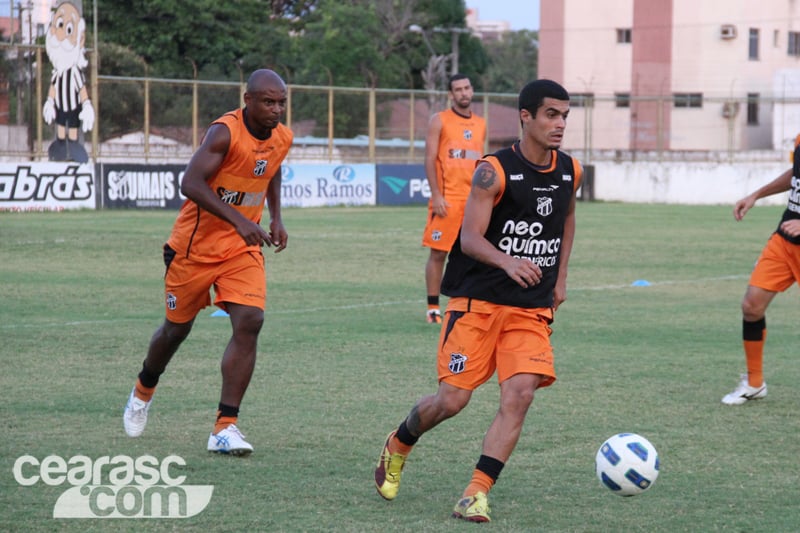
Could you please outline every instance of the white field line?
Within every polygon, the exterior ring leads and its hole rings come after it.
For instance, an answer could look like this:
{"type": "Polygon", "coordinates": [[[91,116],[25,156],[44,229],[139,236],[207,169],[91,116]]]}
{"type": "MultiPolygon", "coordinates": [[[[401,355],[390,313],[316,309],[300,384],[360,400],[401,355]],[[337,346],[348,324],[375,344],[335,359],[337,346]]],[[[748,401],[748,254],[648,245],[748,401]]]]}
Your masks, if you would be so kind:
{"type": "MultiPolygon", "coordinates": [[[[377,302],[369,302],[336,306],[324,306],[296,309],[285,309],[272,311],[267,309],[265,316],[336,311],[397,306],[423,303],[425,299],[406,300],[377,302]]],[[[141,318],[133,319],[118,319],[71,321],[58,324],[52,323],[18,324],[8,323],[0,324],[0,330],[49,327],[56,326],[73,326],[107,324],[145,320],[141,318]]],[[[750,275],[732,275],[688,280],[670,280],[649,282],[651,286],[684,285],[712,282],[748,279],[750,275]]],[[[634,290],[646,290],[648,287],[635,287],[630,284],[607,285],[580,287],[569,287],[568,292],[619,290],[627,289],[634,290]]]]}

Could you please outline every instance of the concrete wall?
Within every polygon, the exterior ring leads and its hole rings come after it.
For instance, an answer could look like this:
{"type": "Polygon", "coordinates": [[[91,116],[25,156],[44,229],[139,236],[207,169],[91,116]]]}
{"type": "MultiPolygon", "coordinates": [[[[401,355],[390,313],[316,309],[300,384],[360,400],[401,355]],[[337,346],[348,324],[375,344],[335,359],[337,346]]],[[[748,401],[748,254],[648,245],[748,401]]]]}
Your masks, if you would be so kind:
{"type": "MultiPolygon", "coordinates": [[[[728,164],[696,162],[687,163],[675,162],[668,163],[648,162],[599,162],[594,164],[594,200],[647,203],[682,204],[733,204],[739,199],[772,180],[788,168],[790,163],[769,163],[759,162],[728,164]]],[[[786,205],[787,197],[786,193],[759,200],[758,205],[786,205]]]]}

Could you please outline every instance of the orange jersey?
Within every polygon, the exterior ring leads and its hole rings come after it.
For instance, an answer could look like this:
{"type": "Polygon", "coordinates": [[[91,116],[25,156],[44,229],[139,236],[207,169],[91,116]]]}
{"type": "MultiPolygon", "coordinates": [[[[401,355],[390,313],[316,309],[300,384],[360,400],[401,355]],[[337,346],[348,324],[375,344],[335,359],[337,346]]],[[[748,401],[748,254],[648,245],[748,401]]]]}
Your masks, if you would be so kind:
{"type": "Polygon", "coordinates": [[[468,119],[449,109],[439,113],[442,125],[439,140],[436,162],[436,175],[440,191],[447,200],[458,200],[465,201],[469,194],[473,174],[477,160],[481,158],[483,154],[486,131],[486,124],[483,118],[473,114],[468,119]]]}
{"type": "MultiPolygon", "coordinates": [[[[220,199],[256,223],[260,223],[266,199],[267,188],[286,156],[293,140],[293,134],[290,129],[281,124],[274,128],[269,139],[261,140],[251,135],[244,123],[242,108],[225,114],[212,123],[227,125],[231,137],[229,149],[218,171],[207,183],[220,199]]],[[[180,210],[168,242],[169,246],[178,253],[199,262],[219,262],[249,251],[260,252],[260,245],[248,246],[232,225],[201,208],[192,200],[186,200],[180,210]]]]}

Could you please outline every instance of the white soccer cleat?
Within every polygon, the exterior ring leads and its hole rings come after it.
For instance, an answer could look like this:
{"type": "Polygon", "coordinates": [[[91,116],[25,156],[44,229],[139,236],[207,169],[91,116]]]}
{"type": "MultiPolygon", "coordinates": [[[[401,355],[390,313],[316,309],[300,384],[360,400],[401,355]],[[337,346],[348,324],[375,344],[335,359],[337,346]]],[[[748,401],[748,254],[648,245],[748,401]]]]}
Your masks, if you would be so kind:
{"type": "Polygon", "coordinates": [[[245,441],[245,437],[233,423],[216,434],[210,434],[208,441],[208,451],[213,452],[241,456],[250,454],[253,450],[252,445],[245,441]]]}
{"type": "Polygon", "coordinates": [[[753,387],[749,385],[747,374],[742,374],[740,382],[736,389],[722,398],[722,403],[728,405],[740,405],[745,403],[750,400],[754,400],[763,398],[767,396],[767,386],[764,381],[760,387],[753,387]]]}
{"type": "Polygon", "coordinates": [[[143,432],[147,422],[148,413],[152,400],[147,402],[140,399],[135,396],[135,386],[130,395],[123,414],[123,423],[126,434],[131,437],[139,437],[143,432]]]}

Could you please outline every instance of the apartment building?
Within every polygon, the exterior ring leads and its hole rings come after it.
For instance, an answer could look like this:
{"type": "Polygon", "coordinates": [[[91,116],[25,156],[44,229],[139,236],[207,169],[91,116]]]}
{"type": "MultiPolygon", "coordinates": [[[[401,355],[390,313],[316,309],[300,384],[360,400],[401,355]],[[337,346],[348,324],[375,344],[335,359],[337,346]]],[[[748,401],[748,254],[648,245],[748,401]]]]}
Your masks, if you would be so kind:
{"type": "Polygon", "coordinates": [[[574,148],[646,151],[651,150],[786,150],[800,130],[800,0],[541,0],[539,77],[557,80],[570,89],[572,107],[568,145],[574,148]]]}

